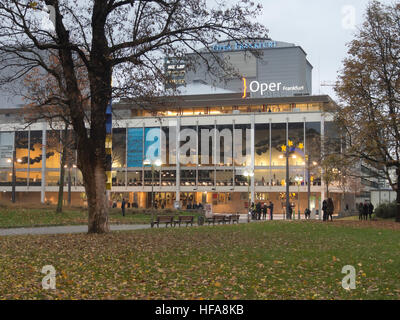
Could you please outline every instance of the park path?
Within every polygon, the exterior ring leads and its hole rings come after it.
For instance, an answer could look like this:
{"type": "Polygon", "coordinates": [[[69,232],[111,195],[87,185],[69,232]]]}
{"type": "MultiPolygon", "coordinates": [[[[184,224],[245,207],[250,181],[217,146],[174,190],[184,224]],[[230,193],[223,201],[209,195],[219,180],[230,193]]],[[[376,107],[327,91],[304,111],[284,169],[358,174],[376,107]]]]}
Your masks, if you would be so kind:
{"type": "MultiPolygon", "coordinates": [[[[0,236],[25,235],[37,235],[60,234],[87,233],[88,231],[88,225],[77,225],[75,226],[51,226],[23,228],[12,228],[0,229],[0,236]]],[[[130,224],[122,224],[118,225],[110,225],[111,231],[130,231],[148,229],[150,228],[150,224],[136,224],[138,225],[130,224]]],[[[247,223],[247,215],[241,215],[239,223],[247,223]]],[[[277,215],[276,220],[282,220],[282,218],[277,215]]],[[[195,223],[194,226],[198,226],[195,223]]]]}

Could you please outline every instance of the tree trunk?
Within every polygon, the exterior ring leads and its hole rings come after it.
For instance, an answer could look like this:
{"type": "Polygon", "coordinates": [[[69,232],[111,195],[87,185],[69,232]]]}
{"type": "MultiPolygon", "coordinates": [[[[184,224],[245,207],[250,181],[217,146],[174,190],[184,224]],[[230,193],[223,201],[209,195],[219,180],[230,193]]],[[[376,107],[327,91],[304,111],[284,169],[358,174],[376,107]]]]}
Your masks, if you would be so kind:
{"type": "Polygon", "coordinates": [[[71,206],[71,187],[72,183],[71,178],[71,164],[69,164],[68,167],[68,201],[67,199],[68,203],[68,206],[71,206]]]}
{"type": "Polygon", "coordinates": [[[97,161],[94,167],[84,166],[82,172],[85,182],[85,188],[87,197],[88,209],[88,233],[105,233],[109,232],[108,217],[108,210],[106,192],[106,179],[105,168],[103,164],[97,161]]]}
{"type": "Polygon", "coordinates": [[[63,133],[63,137],[60,140],[63,146],[62,149],[61,165],[60,172],[59,190],[58,195],[58,202],[56,212],[58,213],[62,213],[63,205],[64,185],[65,176],[65,172],[64,167],[66,163],[67,153],[67,143],[68,125],[66,125],[63,133]]]}
{"type": "Polygon", "coordinates": [[[63,205],[64,184],[65,176],[65,172],[64,168],[66,161],[66,157],[65,152],[66,147],[64,145],[63,150],[63,152],[61,160],[60,177],[59,184],[58,198],[58,202],[56,212],[58,213],[62,213],[63,205]]]}
{"type": "Polygon", "coordinates": [[[397,168],[397,197],[396,201],[397,207],[396,222],[400,223],[400,168],[397,168]]]}

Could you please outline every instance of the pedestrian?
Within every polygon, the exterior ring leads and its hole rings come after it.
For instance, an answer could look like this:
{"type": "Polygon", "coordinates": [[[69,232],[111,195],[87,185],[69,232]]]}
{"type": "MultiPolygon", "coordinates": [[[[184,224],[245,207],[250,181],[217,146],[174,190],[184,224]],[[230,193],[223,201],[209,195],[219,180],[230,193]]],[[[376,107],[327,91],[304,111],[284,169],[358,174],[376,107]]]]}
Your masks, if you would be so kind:
{"type": "Polygon", "coordinates": [[[125,216],[125,209],[126,203],[124,198],[123,197],[121,207],[122,211],[122,215],[125,216]]]}
{"type": "Polygon", "coordinates": [[[305,218],[306,220],[310,219],[311,215],[311,212],[308,207],[307,209],[306,207],[305,212],[305,218]]]}
{"type": "Polygon", "coordinates": [[[363,206],[363,219],[367,221],[368,219],[369,206],[367,202],[365,202],[363,206]]]}
{"type": "Polygon", "coordinates": [[[266,220],[267,214],[267,208],[268,210],[267,205],[268,204],[264,203],[262,209],[263,216],[263,220],[266,220]]]}
{"type": "Polygon", "coordinates": [[[363,204],[361,203],[360,202],[357,206],[359,213],[359,220],[362,221],[363,219],[363,204]]]}
{"type": "Polygon", "coordinates": [[[370,201],[368,211],[369,219],[372,220],[372,216],[374,209],[374,207],[372,203],[370,201]]]}
{"type": "Polygon", "coordinates": [[[289,219],[292,220],[293,210],[292,205],[290,205],[289,208],[289,219]]]}
{"type": "Polygon", "coordinates": [[[260,220],[261,220],[261,210],[262,212],[261,204],[259,201],[256,206],[257,218],[255,219],[260,220]]]}
{"type": "Polygon", "coordinates": [[[270,205],[268,206],[270,213],[270,220],[273,221],[273,217],[274,205],[272,202],[273,201],[270,201],[270,205]]]}
{"type": "Polygon", "coordinates": [[[327,221],[327,215],[328,205],[326,200],[324,200],[322,205],[323,217],[323,221],[327,221]]]}
{"type": "Polygon", "coordinates": [[[254,202],[251,204],[251,212],[252,220],[255,220],[256,219],[255,215],[256,217],[256,208],[254,202]]]}
{"type": "Polygon", "coordinates": [[[328,203],[327,201],[328,209],[327,214],[328,212],[328,214],[327,218],[328,222],[330,217],[331,221],[333,221],[334,205],[332,198],[328,198],[328,203]]]}

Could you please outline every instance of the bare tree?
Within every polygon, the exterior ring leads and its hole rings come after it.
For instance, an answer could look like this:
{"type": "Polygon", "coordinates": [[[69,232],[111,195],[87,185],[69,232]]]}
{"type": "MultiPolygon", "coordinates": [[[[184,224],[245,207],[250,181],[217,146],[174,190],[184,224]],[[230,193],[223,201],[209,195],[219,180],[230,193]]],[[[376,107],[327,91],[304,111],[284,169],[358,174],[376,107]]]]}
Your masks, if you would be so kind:
{"type": "Polygon", "coordinates": [[[21,0],[0,0],[0,51],[7,65],[3,68],[18,66],[18,72],[4,80],[9,81],[17,80],[35,67],[40,66],[41,70],[52,76],[56,82],[65,85],[71,122],[77,138],[78,166],[82,172],[88,201],[89,221],[89,233],[104,233],[109,231],[106,198],[106,154],[105,149],[106,127],[106,109],[113,95],[137,98],[164,94],[162,89],[163,77],[162,59],[166,56],[183,57],[189,52],[201,56],[207,53],[213,55],[211,49],[199,50],[200,46],[207,48],[218,40],[227,39],[241,41],[245,39],[267,38],[267,30],[254,20],[261,10],[261,5],[255,5],[251,0],[242,0],[233,5],[228,6],[224,1],[216,2],[214,8],[209,8],[205,0],[92,0],[88,1],[68,0],[25,1],[21,0]],[[89,114],[85,109],[85,95],[79,86],[77,72],[79,63],[85,68],[89,85],[89,114]],[[62,75],[54,71],[47,58],[49,52],[56,52],[62,68],[62,75]],[[43,24],[43,13],[49,10],[55,26],[54,30],[48,30],[43,24]],[[90,120],[85,123],[85,117],[88,113],[90,120]],[[114,75],[113,87],[111,84],[114,75]]]}

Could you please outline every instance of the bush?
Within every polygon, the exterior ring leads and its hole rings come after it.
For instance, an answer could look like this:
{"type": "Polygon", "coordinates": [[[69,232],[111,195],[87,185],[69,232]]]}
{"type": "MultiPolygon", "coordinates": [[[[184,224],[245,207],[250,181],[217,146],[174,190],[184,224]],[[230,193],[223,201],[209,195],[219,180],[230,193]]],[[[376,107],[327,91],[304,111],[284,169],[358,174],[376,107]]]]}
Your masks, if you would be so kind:
{"type": "Polygon", "coordinates": [[[396,202],[392,202],[394,203],[386,203],[382,204],[375,209],[375,213],[378,218],[387,219],[395,218],[396,216],[396,206],[397,208],[396,202]]]}

